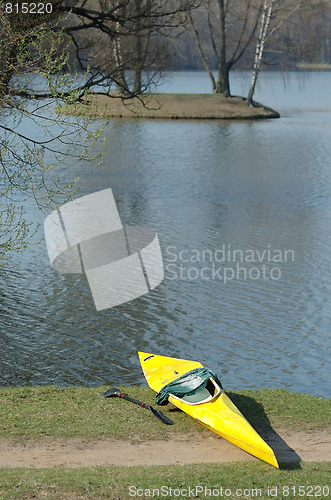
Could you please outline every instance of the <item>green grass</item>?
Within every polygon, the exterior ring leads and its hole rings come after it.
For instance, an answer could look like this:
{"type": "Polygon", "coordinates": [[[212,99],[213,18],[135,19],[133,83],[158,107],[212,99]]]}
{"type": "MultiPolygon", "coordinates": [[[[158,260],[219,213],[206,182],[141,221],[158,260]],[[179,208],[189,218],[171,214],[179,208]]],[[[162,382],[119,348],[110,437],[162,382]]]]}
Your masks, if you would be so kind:
{"type": "MultiPolygon", "coordinates": [[[[174,421],[175,425],[166,426],[153,417],[150,412],[124,400],[116,398],[104,398],[99,395],[107,387],[93,388],[61,388],[53,386],[37,387],[0,388],[0,437],[19,439],[37,438],[47,436],[66,438],[72,437],[89,438],[98,438],[103,437],[125,439],[135,442],[148,439],[170,438],[176,433],[209,432],[181,411],[175,411],[171,405],[157,408],[174,421]]],[[[273,427],[308,431],[330,427],[331,400],[275,389],[265,389],[257,391],[228,392],[229,396],[251,423],[259,429],[273,427]]],[[[155,406],[154,399],[155,395],[149,388],[121,387],[128,394],[155,406]]]]}
{"type": "MultiPolygon", "coordinates": [[[[281,471],[260,463],[249,463],[221,464],[223,465],[198,465],[150,467],[103,467],[68,469],[64,468],[48,469],[0,469],[0,499],[17,499],[43,498],[60,499],[100,499],[107,498],[119,500],[127,500],[131,498],[150,498],[154,488],[154,498],[208,498],[208,489],[223,491],[223,498],[239,498],[286,499],[317,497],[322,498],[330,498],[330,494],[325,496],[330,485],[330,464],[303,464],[301,469],[289,468],[281,471]],[[195,495],[185,495],[190,486],[195,495]],[[250,494],[244,495],[244,490],[251,490],[250,494]],[[196,486],[201,487],[196,497],[196,486]],[[319,490],[317,486],[324,487],[324,496],[323,490],[319,490]],[[156,496],[159,489],[160,497],[156,496]],[[206,495],[203,488],[207,488],[206,495]]],[[[220,494],[216,498],[222,498],[220,494]]]]}
{"type": "MultiPolygon", "coordinates": [[[[105,498],[124,500],[132,498],[150,498],[155,488],[154,498],[232,498],[293,499],[314,497],[331,498],[331,463],[284,464],[281,471],[261,462],[244,462],[227,464],[210,464],[143,467],[115,467],[67,468],[61,467],[37,469],[27,468],[0,468],[0,499],[86,499],[98,500],[105,498]],[[216,489],[220,494],[216,497],[195,490],[196,486],[209,489],[216,489]],[[197,495],[184,496],[190,486],[197,495]],[[243,490],[254,490],[250,493],[243,494],[243,490]]],[[[101,437],[123,439],[137,442],[149,439],[167,439],[178,433],[210,432],[181,412],[172,410],[170,405],[160,409],[174,421],[174,426],[164,426],[146,410],[123,400],[102,398],[99,394],[107,388],[61,388],[53,387],[32,387],[0,388],[0,437],[21,441],[47,436],[66,438],[77,437],[89,439],[101,437]]],[[[231,398],[253,425],[260,429],[271,427],[310,431],[321,429],[330,429],[331,400],[279,390],[264,389],[257,391],[228,392],[231,398]]],[[[121,387],[129,394],[148,403],[154,404],[154,393],[147,388],[121,387]]]]}

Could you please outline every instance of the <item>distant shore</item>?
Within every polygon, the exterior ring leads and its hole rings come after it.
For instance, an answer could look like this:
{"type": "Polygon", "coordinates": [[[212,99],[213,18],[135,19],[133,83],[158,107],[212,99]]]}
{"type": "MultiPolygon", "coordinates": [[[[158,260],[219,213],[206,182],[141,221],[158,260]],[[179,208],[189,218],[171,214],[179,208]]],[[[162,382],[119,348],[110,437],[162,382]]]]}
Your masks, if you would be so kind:
{"type": "Polygon", "coordinates": [[[82,115],[86,114],[96,118],[135,118],[180,119],[196,119],[200,120],[209,119],[218,119],[245,120],[275,118],[281,117],[278,112],[268,107],[254,101],[254,106],[248,106],[245,98],[236,96],[227,98],[219,94],[166,94],[156,93],[154,94],[145,94],[141,98],[123,99],[119,97],[109,97],[101,95],[91,95],[91,105],[87,106],[82,104],[61,107],[60,112],[66,114],[82,115]]]}
{"type": "Polygon", "coordinates": [[[296,67],[298,70],[317,71],[331,71],[331,64],[329,63],[298,63],[297,62],[296,67]]]}

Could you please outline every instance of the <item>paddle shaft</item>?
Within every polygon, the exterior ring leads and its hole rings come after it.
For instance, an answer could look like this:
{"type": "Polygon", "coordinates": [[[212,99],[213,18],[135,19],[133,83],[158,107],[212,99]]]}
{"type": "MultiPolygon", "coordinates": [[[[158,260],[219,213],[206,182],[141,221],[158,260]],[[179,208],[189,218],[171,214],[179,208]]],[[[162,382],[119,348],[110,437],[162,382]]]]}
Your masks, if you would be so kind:
{"type": "Polygon", "coordinates": [[[115,388],[111,388],[103,393],[102,396],[109,397],[119,397],[135,404],[143,408],[148,409],[153,413],[153,415],[164,423],[168,425],[172,425],[173,423],[171,420],[160,412],[159,412],[150,405],[131,397],[126,394],[121,392],[120,389],[115,388]]]}
{"type": "Polygon", "coordinates": [[[151,409],[151,407],[150,405],[136,399],[131,397],[124,393],[120,392],[115,395],[140,406],[147,409],[151,409]]]}

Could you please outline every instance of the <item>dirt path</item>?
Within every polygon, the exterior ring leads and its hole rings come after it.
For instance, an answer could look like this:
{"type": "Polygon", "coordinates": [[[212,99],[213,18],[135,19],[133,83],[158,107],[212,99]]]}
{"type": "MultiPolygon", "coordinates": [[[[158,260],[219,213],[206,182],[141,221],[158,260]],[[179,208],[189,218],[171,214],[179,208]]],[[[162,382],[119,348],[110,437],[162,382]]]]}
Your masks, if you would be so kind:
{"type": "MultiPolygon", "coordinates": [[[[218,463],[225,462],[255,460],[254,458],[219,437],[207,434],[190,436],[186,435],[176,436],[176,440],[156,441],[147,441],[141,444],[131,444],[127,441],[99,440],[66,439],[44,438],[39,441],[27,441],[24,445],[14,444],[9,440],[0,439],[1,452],[0,457],[0,466],[21,467],[54,467],[58,466],[77,467],[103,465],[169,465],[199,463],[218,463]]],[[[279,461],[287,461],[291,462],[302,461],[331,461],[331,436],[329,432],[323,431],[309,433],[284,431],[264,437],[274,450],[279,461]]]]}

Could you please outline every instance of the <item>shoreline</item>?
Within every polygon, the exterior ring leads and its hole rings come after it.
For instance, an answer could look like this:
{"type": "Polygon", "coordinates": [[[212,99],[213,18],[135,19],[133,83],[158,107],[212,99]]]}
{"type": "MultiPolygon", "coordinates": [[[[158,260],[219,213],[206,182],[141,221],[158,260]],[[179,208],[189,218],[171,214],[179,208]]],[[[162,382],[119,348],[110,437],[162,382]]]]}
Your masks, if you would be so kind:
{"type": "MultiPolygon", "coordinates": [[[[234,463],[252,461],[259,464],[259,460],[208,430],[170,404],[162,408],[162,412],[173,420],[174,426],[165,426],[148,411],[119,398],[106,399],[99,396],[107,386],[94,387],[21,386],[9,388],[0,387],[0,444],[2,451],[0,459],[0,469],[4,467],[42,468],[65,467],[73,468],[103,466],[169,466],[178,465],[234,463]]],[[[301,393],[295,393],[282,389],[262,389],[235,392],[226,391],[232,400],[276,454],[280,464],[331,462],[331,445],[329,417],[331,400],[301,393]]],[[[149,388],[127,387],[122,386],[121,390],[154,406],[155,395],[149,388]]]]}
{"type": "Polygon", "coordinates": [[[247,106],[245,97],[235,96],[227,98],[220,94],[172,94],[153,93],[145,94],[141,98],[124,99],[114,96],[110,97],[102,95],[90,95],[88,105],[80,104],[66,105],[57,110],[62,114],[69,114],[96,118],[167,119],[222,120],[250,120],[280,118],[279,113],[269,107],[255,101],[253,106],[247,106]]]}
{"type": "MultiPolygon", "coordinates": [[[[253,490],[262,499],[294,497],[288,494],[289,490],[301,491],[306,488],[325,498],[330,494],[330,410],[331,400],[305,394],[289,392],[284,389],[261,389],[227,393],[264,439],[268,441],[280,460],[280,470],[260,461],[208,430],[184,413],[168,405],[161,410],[174,421],[174,426],[166,426],[145,409],[119,398],[103,398],[99,396],[107,387],[21,386],[9,388],[0,387],[0,445],[2,450],[0,462],[0,496],[3,500],[42,499],[46,497],[55,500],[99,500],[103,498],[126,500],[130,497],[149,498],[159,491],[176,491],[176,498],[188,497],[188,487],[194,490],[195,486],[208,489],[221,485],[226,489],[228,498],[241,498],[243,491],[253,490]],[[178,489],[183,487],[183,497],[178,489]]],[[[150,404],[154,404],[155,394],[148,388],[121,385],[121,390],[150,404]]],[[[175,498],[167,493],[164,498],[175,498]]]]}

